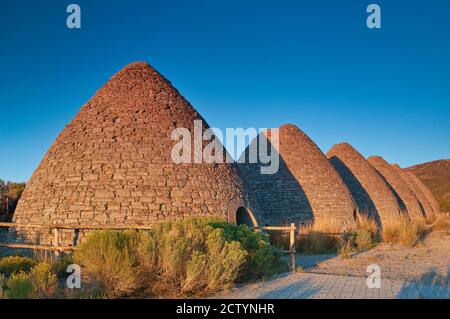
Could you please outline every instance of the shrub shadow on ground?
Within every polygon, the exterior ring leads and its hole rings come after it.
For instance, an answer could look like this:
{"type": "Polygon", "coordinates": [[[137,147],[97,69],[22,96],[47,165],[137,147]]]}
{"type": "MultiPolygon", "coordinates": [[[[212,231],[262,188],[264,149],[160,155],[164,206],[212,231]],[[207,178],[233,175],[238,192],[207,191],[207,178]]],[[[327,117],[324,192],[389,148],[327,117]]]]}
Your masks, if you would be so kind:
{"type": "Polygon", "coordinates": [[[450,268],[448,268],[447,274],[440,274],[435,268],[431,268],[429,271],[419,277],[413,279],[405,283],[396,297],[398,298],[429,299],[450,299],[450,268]]]}
{"type": "Polygon", "coordinates": [[[308,299],[316,295],[320,290],[320,288],[316,287],[312,284],[310,279],[302,279],[289,285],[260,294],[257,298],[266,299],[276,299],[281,297],[284,299],[308,299]]]}
{"type": "Polygon", "coordinates": [[[328,254],[316,254],[312,255],[308,254],[300,254],[296,255],[296,265],[302,267],[302,269],[307,270],[316,266],[322,262],[332,259],[336,258],[338,255],[337,253],[332,253],[328,254]]]}

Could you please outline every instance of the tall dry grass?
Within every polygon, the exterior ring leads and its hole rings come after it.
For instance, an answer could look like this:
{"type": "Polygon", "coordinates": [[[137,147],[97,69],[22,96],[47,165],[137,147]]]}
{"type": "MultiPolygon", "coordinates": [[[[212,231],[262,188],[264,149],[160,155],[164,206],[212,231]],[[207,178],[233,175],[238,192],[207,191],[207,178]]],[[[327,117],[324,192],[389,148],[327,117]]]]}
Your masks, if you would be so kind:
{"type": "Polygon", "coordinates": [[[301,253],[312,254],[316,254],[338,252],[340,243],[339,235],[341,231],[341,228],[339,223],[333,220],[319,219],[300,228],[298,233],[296,242],[297,244],[297,248],[301,253]]]}
{"type": "Polygon", "coordinates": [[[351,254],[355,251],[353,242],[349,240],[344,240],[341,244],[339,248],[339,253],[340,257],[345,259],[350,258],[351,254]]]}
{"type": "Polygon", "coordinates": [[[379,231],[379,227],[375,219],[367,214],[363,213],[359,213],[357,214],[356,223],[356,229],[362,231],[366,231],[371,234],[376,235],[377,235],[379,231]]]}
{"type": "Polygon", "coordinates": [[[380,236],[379,227],[377,223],[373,217],[367,214],[363,213],[358,213],[356,220],[356,230],[351,233],[354,237],[354,248],[358,251],[363,251],[368,250],[374,247],[380,240],[380,236]]]}
{"type": "Polygon", "coordinates": [[[339,252],[342,255],[348,255],[354,251],[361,251],[371,249],[379,240],[379,229],[375,220],[366,214],[358,212],[356,220],[356,227],[349,231],[342,233],[341,224],[334,220],[330,220],[322,219],[311,223],[301,228],[298,237],[298,248],[300,252],[309,254],[339,252]]]}
{"type": "Polygon", "coordinates": [[[426,221],[424,220],[411,220],[406,216],[404,215],[389,223],[383,226],[382,233],[382,240],[387,243],[398,244],[409,247],[413,247],[422,240],[427,230],[426,221]]]}
{"type": "Polygon", "coordinates": [[[349,231],[344,234],[339,248],[339,253],[342,258],[349,258],[352,252],[359,252],[366,251],[374,247],[380,240],[379,227],[377,223],[373,217],[368,214],[364,212],[358,212],[355,221],[356,227],[349,231]]]}
{"type": "Polygon", "coordinates": [[[436,216],[434,222],[432,226],[433,230],[443,230],[450,229],[450,217],[447,215],[442,213],[437,215],[436,216]]]}

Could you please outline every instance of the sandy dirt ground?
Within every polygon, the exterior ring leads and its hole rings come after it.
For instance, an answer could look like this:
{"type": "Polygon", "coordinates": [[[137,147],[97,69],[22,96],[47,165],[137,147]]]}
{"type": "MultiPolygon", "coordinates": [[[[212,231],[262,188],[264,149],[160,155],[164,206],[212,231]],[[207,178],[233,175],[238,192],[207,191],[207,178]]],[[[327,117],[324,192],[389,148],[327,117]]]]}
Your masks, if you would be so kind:
{"type": "Polygon", "coordinates": [[[445,231],[443,230],[430,233],[423,242],[411,248],[393,245],[381,244],[367,252],[355,254],[350,258],[345,259],[335,255],[298,255],[297,260],[298,264],[303,268],[305,272],[313,273],[360,277],[368,277],[367,266],[371,264],[376,264],[380,266],[382,278],[393,280],[399,280],[413,282],[428,285],[437,285],[446,287],[450,287],[450,230],[445,231]]]}

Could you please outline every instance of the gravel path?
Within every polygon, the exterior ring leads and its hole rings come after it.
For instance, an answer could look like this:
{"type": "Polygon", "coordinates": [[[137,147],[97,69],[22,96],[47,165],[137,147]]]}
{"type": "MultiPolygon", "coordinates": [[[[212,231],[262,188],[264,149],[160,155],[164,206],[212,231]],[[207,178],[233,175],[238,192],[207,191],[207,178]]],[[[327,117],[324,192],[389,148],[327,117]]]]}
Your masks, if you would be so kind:
{"type": "Polygon", "coordinates": [[[366,271],[368,265],[373,264],[379,265],[381,269],[381,278],[386,279],[414,282],[427,285],[437,285],[450,287],[450,232],[441,231],[431,233],[424,242],[412,248],[382,244],[369,251],[355,255],[350,258],[346,259],[333,255],[309,256],[297,256],[298,264],[302,266],[306,272],[313,273],[327,274],[360,277],[367,277],[368,273],[366,271]]]}
{"type": "Polygon", "coordinates": [[[440,286],[423,285],[415,283],[409,283],[396,280],[382,279],[380,288],[368,288],[366,282],[366,278],[345,276],[305,273],[293,273],[278,277],[268,281],[247,285],[215,298],[240,299],[429,299],[450,299],[450,289],[444,288],[440,286]]]}
{"type": "Polygon", "coordinates": [[[450,232],[443,231],[431,233],[424,242],[412,248],[408,248],[382,244],[367,252],[354,255],[350,258],[344,259],[335,255],[301,255],[297,256],[298,265],[302,266],[304,272],[289,273],[280,275],[269,280],[243,286],[214,298],[251,299],[318,299],[322,298],[331,299],[394,299],[439,298],[450,299],[450,232]],[[367,266],[372,264],[380,265],[381,273],[381,288],[369,288],[367,284],[367,266]]]}

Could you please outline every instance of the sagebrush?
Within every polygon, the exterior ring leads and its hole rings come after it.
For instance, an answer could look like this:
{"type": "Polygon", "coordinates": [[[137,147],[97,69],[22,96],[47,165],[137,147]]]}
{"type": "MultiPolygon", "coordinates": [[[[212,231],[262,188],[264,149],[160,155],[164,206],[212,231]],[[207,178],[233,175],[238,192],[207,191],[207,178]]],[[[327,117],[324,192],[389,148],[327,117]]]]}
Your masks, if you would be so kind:
{"type": "Polygon", "coordinates": [[[8,299],[28,299],[32,298],[33,294],[33,284],[29,274],[22,272],[17,272],[19,273],[14,273],[7,279],[6,284],[6,289],[5,294],[8,299]]]}
{"type": "Polygon", "coordinates": [[[139,266],[136,252],[139,240],[139,235],[133,232],[126,232],[101,230],[94,232],[80,245],[74,256],[74,261],[78,264],[83,267],[83,278],[86,283],[94,289],[99,289],[105,292],[108,297],[113,298],[118,297],[132,293],[138,289],[140,283],[138,267],[139,266]]]}
{"type": "Polygon", "coordinates": [[[13,274],[20,272],[27,272],[31,270],[38,262],[34,259],[29,257],[17,256],[8,256],[0,259],[0,273],[8,277],[13,274]]]}
{"type": "Polygon", "coordinates": [[[238,280],[267,276],[272,274],[279,262],[278,257],[270,243],[267,235],[250,230],[247,226],[237,226],[213,219],[189,218],[181,221],[166,221],[154,225],[151,230],[139,233],[132,231],[127,232],[105,231],[94,232],[81,244],[74,257],[75,261],[81,265],[85,276],[92,288],[102,290],[106,297],[114,298],[134,294],[142,290],[147,289],[156,295],[205,295],[229,288],[238,280]]]}
{"type": "Polygon", "coordinates": [[[55,297],[57,292],[58,286],[58,280],[56,274],[52,270],[52,265],[46,262],[42,262],[33,267],[30,272],[30,278],[32,283],[33,289],[33,297],[41,299],[47,299],[55,297]]]}

